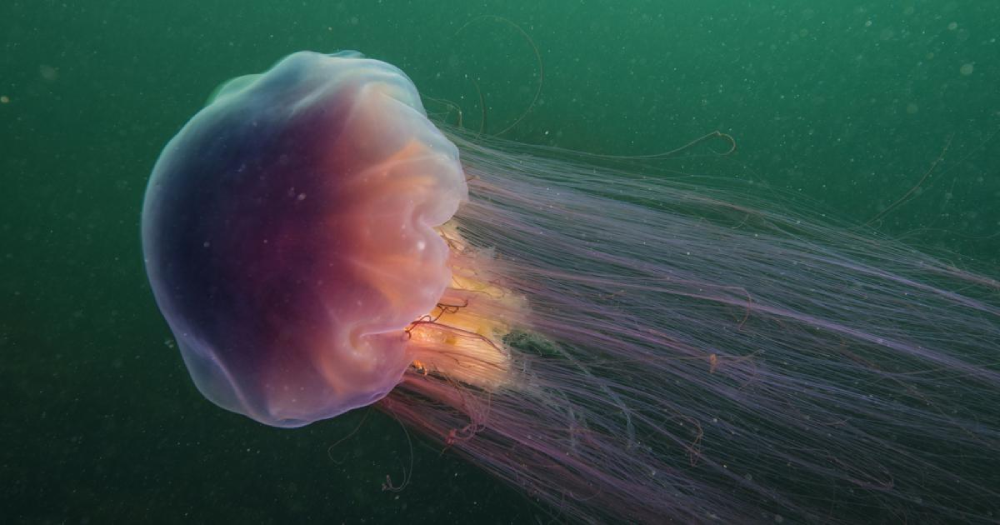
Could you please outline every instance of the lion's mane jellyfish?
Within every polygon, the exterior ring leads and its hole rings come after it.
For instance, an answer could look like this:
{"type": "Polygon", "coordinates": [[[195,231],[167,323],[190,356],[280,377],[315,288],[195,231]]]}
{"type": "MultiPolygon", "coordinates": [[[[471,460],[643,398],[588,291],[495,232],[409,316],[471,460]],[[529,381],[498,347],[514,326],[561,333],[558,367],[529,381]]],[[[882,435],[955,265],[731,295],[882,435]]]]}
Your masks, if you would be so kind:
{"type": "Polygon", "coordinates": [[[272,426],[296,427],[371,403],[543,501],[560,516],[578,521],[701,522],[822,521],[988,521],[1000,518],[1000,311],[997,282],[893,242],[783,211],[732,192],[649,178],[541,150],[474,136],[429,122],[414,84],[398,68],[354,54],[295,53],[262,74],[237,78],[224,85],[166,147],[153,170],[142,214],[143,250],[152,287],[198,389],[214,403],[272,426]]]}

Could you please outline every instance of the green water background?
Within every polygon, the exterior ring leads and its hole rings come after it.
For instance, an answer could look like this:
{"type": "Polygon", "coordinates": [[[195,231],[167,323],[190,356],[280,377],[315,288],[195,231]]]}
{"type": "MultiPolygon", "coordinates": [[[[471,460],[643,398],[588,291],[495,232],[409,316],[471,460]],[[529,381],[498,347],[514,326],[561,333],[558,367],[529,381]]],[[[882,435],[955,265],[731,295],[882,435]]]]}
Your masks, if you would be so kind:
{"type": "MultiPolygon", "coordinates": [[[[539,75],[533,51],[515,28],[482,15],[503,16],[530,34],[544,61],[544,90],[529,115],[504,137],[528,143],[623,155],[665,151],[718,128],[736,137],[740,151],[712,174],[743,179],[802,204],[861,224],[906,193],[948,146],[940,163],[910,201],[877,225],[881,231],[996,275],[1000,266],[1000,141],[990,138],[1000,125],[1000,3],[992,1],[752,2],[589,1],[265,2],[6,1],[0,19],[0,399],[0,523],[211,522],[533,522],[545,516],[529,500],[451,455],[415,439],[411,483],[399,494],[380,490],[387,474],[398,484],[411,456],[402,427],[374,412],[356,434],[328,450],[360,424],[364,411],[294,431],[269,429],[204,402],[190,381],[144,278],[137,226],[144,185],[160,149],[223,79],[263,70],[290,51],[356,49],[406,70],[424,95],[454,101],[465,109],[465,126],[477,129],[482,114],[476,82],[487,104],[488,133],[515,121],[531,100],[539,75]]],[[[692,169],[681,162],[664,166],[682,171],[692,169]]]]}

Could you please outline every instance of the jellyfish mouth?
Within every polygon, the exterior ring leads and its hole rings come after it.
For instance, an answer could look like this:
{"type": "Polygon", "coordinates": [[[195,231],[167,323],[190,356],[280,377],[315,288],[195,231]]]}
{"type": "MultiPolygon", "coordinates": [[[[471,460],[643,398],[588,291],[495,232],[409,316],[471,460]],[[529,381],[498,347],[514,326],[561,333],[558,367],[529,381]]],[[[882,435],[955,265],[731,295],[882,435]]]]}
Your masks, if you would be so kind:
{"type": "Polygon", "coordinates": [[[449,265],[452,273],[451,282],[434,308],[426,314],[413,321],[405,330],[408,339],[407,348],[413,360],[408,371],[410,375],[442,378],[485,390],[494,391],[513,386],[515,376],[512,372],[511,353],[504,341],[507,335],[527,324],[527,300],[503,286],[496,272],[491,270],[492,254],[471,248],[460,234],[458,221],[454,219],[435,229],[450,247],[449,265]]]}

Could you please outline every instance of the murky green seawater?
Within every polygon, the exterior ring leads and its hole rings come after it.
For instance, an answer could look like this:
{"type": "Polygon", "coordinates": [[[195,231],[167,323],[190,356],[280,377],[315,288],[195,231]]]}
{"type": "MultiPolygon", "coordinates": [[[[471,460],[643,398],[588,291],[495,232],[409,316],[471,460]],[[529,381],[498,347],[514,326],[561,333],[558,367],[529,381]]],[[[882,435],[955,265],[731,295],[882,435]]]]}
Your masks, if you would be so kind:
{"type": "Polygon", "coordinates": [[[525,142],[622,155],[665,151],[718,128],[737,137],[739,153],[724,162],[664,164],[673,169],[740,178],[789,194],[784,197],[860,224],[908,192],[947,147],[943,158],[910,200],[878,225],[882,231],[994,274],[1000,266],[1000,138],[989,139],[1000,127],[1000,3],[989,1],[700,2],[559,0],[547,2],[256,1],[186,2],[7,0],[0,12],[0,398],[4,410],[0,430],[0,523],[259,522],[531,523],[544,516],[529,500],[449,454],[416,439],[412,480],[401,493],[380,490],[387,474],[398,483],[411,458],[403,428],[382,414],[372,413],[359,431],[328,452],[328,447],[350,433],[365,417],[363,412],[292,431],[267,428],[212,406],[196,392],[155,306],[143,273],[137,223],[145,181],[161,147],[200,106],[219,81],[262,70],[290,51],[355,49],[403,68],[426,96],[455,101],[465,109],[465,126],[480,127],[478,84],[487,104],[487,132],[498,132],[518,117],[531,100],[539,76],[534,53],[517,29],[482,15],[502,16],[520,26],[535,42],[544,62],[544,89],[536,106],[506,137],[525,142]]]}

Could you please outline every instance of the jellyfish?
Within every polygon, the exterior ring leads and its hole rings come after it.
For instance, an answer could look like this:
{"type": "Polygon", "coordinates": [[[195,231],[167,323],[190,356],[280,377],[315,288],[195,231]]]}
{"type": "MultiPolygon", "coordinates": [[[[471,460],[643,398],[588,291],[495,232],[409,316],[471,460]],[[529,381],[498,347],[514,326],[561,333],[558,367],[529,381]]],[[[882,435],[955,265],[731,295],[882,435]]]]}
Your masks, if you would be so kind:
{"type": "Polygon", "coordinates": [[[721,189],[659,178],[474,134],[429,119],[413,82],[398,68],[355,52],[298,52],[264,72],[227,81],[167,145],[153,168],[142,211],[142,243],[148,280],[196,387],[213,403],[269,426],[295,428],[371,405],[531,495],[562,520],[701,523],[992,520],[1000,513],[1000,286],[995,280],[887,239],[721,189]]]}

